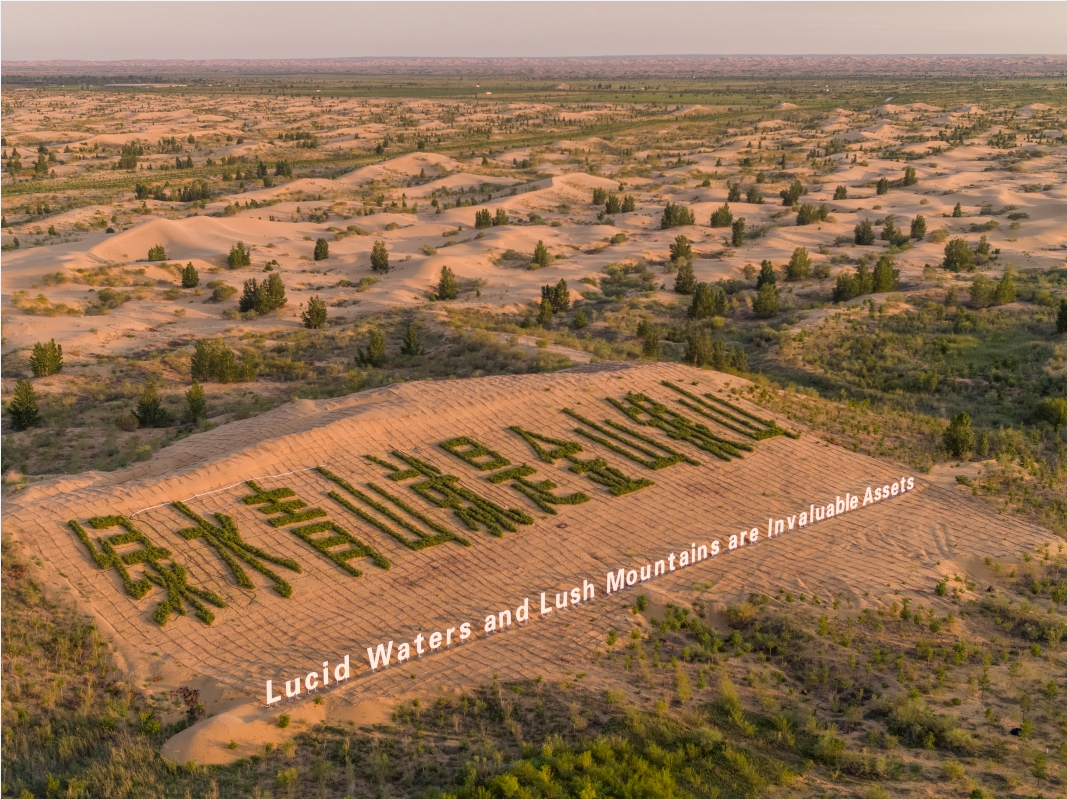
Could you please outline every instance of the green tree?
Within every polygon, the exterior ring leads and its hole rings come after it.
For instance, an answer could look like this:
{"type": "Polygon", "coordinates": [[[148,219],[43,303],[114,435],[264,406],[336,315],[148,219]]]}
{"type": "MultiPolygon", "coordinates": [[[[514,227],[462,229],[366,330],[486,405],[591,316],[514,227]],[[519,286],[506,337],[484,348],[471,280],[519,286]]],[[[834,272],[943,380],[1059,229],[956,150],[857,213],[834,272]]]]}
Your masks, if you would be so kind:
{"type": "Polygon", "coordinates": [[[291,177],[293,173],[291,165],[287,161],[281,160],[276,163],[275,175],[281,177],[291,177]]]}
{"type": "Polygon", "coordinates": [[[953,458],[964,459],[970,455],[974,448],[975,436],[971,426],[971,420],[969,414],[964,411],[953,416],[949,425],[943,435],[943,445],[948,454],[953,458]]]}
{"type": "Polygon", "coordinates": [[[684,295],[688,295],[692,294],[697,283],[691,259],[680,263],[678,269],[675,279],[674,288],[674,292],[684,295]]]}
{"type": "Polygon", "coordinates": [[[509,224],[509,218],[504,208],[498,208],[495,214],[493,221],[493,226],[505,226],[509,224]]]}
{"type": "Polygon", "coordinates": [[[915,168],[911,166],[907,166],[905,169],[903,180],[902,182],[904,186],[911,186],[915,185],[919,182],[915,168]]]}
{"type": "Polygon", "coordinates": [[[664,209],[660,225],[661,229],[667,229],[675,227],[692,225],[695,224],[695,219],[692,211],[681,204],[676,204],[668,201],[664,209]]]}
{"type": "Polygon", "coordinates": [[[442,300],[453,300],[458,297],[459,289],[459,283],[452,269],[445,264],[441,269],[437,293],[438,298],[442,300]]]}
{"type": "Polygon", "coordinates": [[[868,246],[875,244],[875,235],[871,221],[865,218],[856,225],[854,231],[854,241],[855,245],[868,246]]]}
{"type": "Polygon", "coordinates": [[[276,272],[269,275],[266,281],[262,284],[262,293],[255,309],[258,313],[263,313],[283,307],[287,301],[284,284],[280,275],[276,272]]]}
{"type": "Polygon", "coordinates": [[[846,186],[840,185],[836,187],[835,192],[833,198],[835,200],[847,200],[848,194],[846,186]]]}
{"type": "Polygon", "coordinates": [[[996,285],[993,300],[993,304],[998,306],[1013,303],[1016,298],[1016,289],[1010,271],[1006,271],[996,285]]]}
{"type": "Polygon", "coordinates": [[[661,355],[660,342],[660,335],[655,326],[646,322],[642,322],[639,326],[638,333],[642,340],[642,355],[651,360],[659,360],[661,355]]]}
{"type": "Polygon", "coordinates": [[[961,204],[958,201],[953,208],[952,217],[955,218],[960,218],[963,216],[961,204]]]}
{"type": "Polygon", "coordinates": [[[634,195],[628,194],[623,197],[621,212],[624,213],[629,213],[635,211],[636,203],[634,195]]]}
{"type": "Polygon", "coordinates": [[[942,268],[953,272],[970,271],[974,269],[974,253],[963,238],[958,237],[951,239],[945,247],[942,268]]]}
{"type": "Polygon", "coordinates": [[[872,293],[881,293],[893,291],[898,287],[899,281],[900,271],[893,268],[893,260],[891,256],[883,254],[879,259],[872,273],[873,282],[872,293]]]}
{"type": "Polygon", "coordinates": [[[828,217],[829,213],[828,207],[824,204],[817,206],[813,204],[804,203],[799,206],[795,223],[799,226],[806,225],[821,221],[825,221],[828,217]]]}
{"type": "Polygon", "coordinates": [[[708,319],[714,316],[725,316],[727,301],[725,291],[720,287],[713,287],[706,283],[702,282],[696,285],[688,312],[688,318],[696,320],[708,319]]]}
{"type": "Polygon", "coordinates": [[[739,247],[743,245],[745,238],[745,218],[739,218],[733,222],[732,227],[731,244],[735,247],[739,247]]]}
{"type": "Polygon", "coordinates": [[[1057,430],[1067,425],[1067,399],[1059,398],[1046,397],[1037,404],[1035,413],[1038,419],[1047,423],[1057,430]]]}
{"type": "Polygon", "coordinates": [[[551,300],[547,297],[543,297],[541,301],[537,321],[540,326],[546,329],[551,327],[553,316],[552,305],[551,300]]]}
{"type": "Polygon", "coordinates": [[[419,327],[416,321],[410,321],[406,327],[405,334],[401,344],[400,354],[407,356],[421,356],[424,352],[419,337],[419,327]]]}
{"type": "Polygon", "coordinates": [[[561,278],[557,284],[542,286],[542,298],[548,300],[552,308],[553,313],[558,313],[566,311],[570,305],[570,295],[568,286],[565,280],[561,278]]]}
{"type": "Polygon", "coordinates": [[[479,209],[475,215],[475,227],[478,229],[483,229],[491,227],[493,224],[493,217],[491,213],[488,209],[479,209]]]}
{"type": "Polygon", "coordinates": [[[389,261],[389,255],[384,241],[378,240],[373,244],[370,258],[372,271],[382,273],[386,273],[390,270],[389,261]]]}
{"type": "Polygon", "coordinates": [[[199,382],[195,380],[192,385],[185,394],[187,403],[186,414],[187,421],[194,424],[206,417],[207,411],[207,407],[204,390],[199,382]]]}
{"type": "Polygon", "coordinates": [[[708,331],[699,329],[690,329],[686,336],[686,347],[683,357],[685,362],[698,367],[711,365],[713,354],[713,345],[708,331]]]}
{"type": "Polygon", "coordinates": [[[29,360],[32,371],[35,377],[43,377],[61,372],[63,365],[63,359],[62,346],[52,339],[47,342],[38,342],[34,344],[29,360]]]}
{"type": "Polygon", "coordinates": [[[249,266],[251,263],[250,250],[244,246],[243,241],[238,241],[231,249],[228,254],[227,261],[229,268],[234,269],[249,266]]]}
{"type": "Polygon", "coordinates": [[[181,283],[183,288],[194,288],[199,286],[200,279],[199,274],[191,262],[188,262],[181,272],[181,283]]]}
{"type": "Polygon", "coordinates": [[[811,260],[805,247],[797,247],[793,252],[789,262],[786,267],[786,280],[793,281],[805,279],[810,276],[811,268],[811,260]]]}
{"type": "Polygon", "coordinates": [[[622,205],[616,193],[609,193],[605,205],[605,213],[610,214],[619,214],[622,210],[622,205]]]}
{"type": "Polygon", "coordinates": [[[167,257],[164,246],[161,244],[157,244],[149,249],[148,252],[147,260],[152,262],[159,261],[165,261],[167,257]]]}
{"type": "Polygon", "coordinates": [[[912,220],[910,230],[910,237],[917,241],[921,241],[926,236],[927,230],[927,225],[925,217],[923,215],[919,214],[912,220]]]}
{"type": "Polygon", "coordinates": [[[325,260],[329,258],[329,248],[328,241],[324,238],[318,238],[315,243],[313,257],[315,261],[325,260]]]}
{"type": "Polygon", "coordinates": [[[532,261],[538,268],[543,268],[548,266],[551,260],[551,257],[547,248],[542,240],[538,240],[534,250],[532,261]]]}
{"type": "Polygon", "coordinates": [[[118,166],[119,169],[133,171],[137,169],[138,157],[144,154],[143,148],[138,142],[134,141],[123,145],[120,152],[120,156],[118,166]]]}
{"type": "Polygon", "coordinates": [[[605,188],[593,188],[592,195],[592,203],[595,205],[602,205],[606,203],[607,199],[607,192],[605,188]]]}
{"type": "Polygon", "coordinates": [[[211,381],[222,383],[237,382],[254,378],[255,368],[246,362],[238,365],[235,353],[226,346],[223,340],[219,339],[201,339],[196,342],[191,361],[191,375],[194,380],[211,381]]]}
{"type": "Polygon", "coordinates": [[[759,318],[768,318],[772,317],[777,313],[779,305],[779,299],[778,292],[774,284],[768,283],[758,289],[756,296],[753,300],[752,305],[754,314],[759,318]]]}
{"type": "Polygon", "coordinates": [[[884,176],[878,180],[876,187],[876,191],[877,195],[884,195],[888,193],[890,188],[888,179],[884,176]]]}
{"type": "Polygon", "coordinates": [[[387,360],[384,338],[380,330],[376,328],[371,328],[369,332],[368,347],[365,353],[361,347],[357,347],[356,361],[360,366],[381,368],[386,364],[387,360]]]}
{"type": "Polygon", "coordinates": [[[791,207],[799,202],[800,197],[807,194],[807,190],[798,178],[787,189],[783,189],[780,193],[784,206],[791,207]]]}
{"type": "Polygon", "coordinates": [[[683,235],[678,235],[670,246],[669,250],[670,254],[670,259],[676,266],[685,261],[691,261],[693,257],[692,248],[688,239],[683,235]]]}
{"type": "Polygon", "coordinates": [[[8,413],[11,420],[12,426],[15,431],[22,431],[39,425],[41,421],[35,392],[30,381],[24,378],[19,378],[16,383],[11,401],[8,406],[8,413]]]}
{"type": "Polygon", "coordinates": [[[738,183],[727,183],[728,195],[727,202],[740,202],[741,198],[741,185],[739,181],[738,183]]]}
{"type": "Polygon", "coordinates": [[[710,226],[714,228],[720,228],[731,227],[733,220],[732,213],[728,203],[725,203],[713,212],[710,218],[710,226]]]}
{"type": "Polygon", "coordinates": [[[1058,333],[1067,333],[1067,298],[1062,298],[1060,302],[1057,314],[1056,324],[1058,333]]]}
{"type": "Polygon", "coordinates": [[[764,202],[764,198],[757,185],[751,183],[746,193],[746,202],[753,204],[761,204],[764,202]]]}
{"type": "Polygon", "coordinates": [[[145,387],[139,399],[137,407],[133,413],[140,427],[147,428],[165,427],[169,422],[169,415],[163,406],[156,384],[150,381],[145,387]]]}
{"type": "Polygon", "coordinates": [[[768,284],[775,286],[777,278],[772,262],[764,259],[761,263],[761,268],[757,278],[756,286],[757,290],[768,284]]]}
{"type": "Polygon", "coordinates": [[[573,326],[577,329],[582,329],[588,325],[588,319],[584,309],[579,308],[573,319],[573,326]]]}
{"type": "Polygon", "coordinates": [[[309,300],[306,310],[303,311],[301,315],[303,326],[308,329],[321,329],[326,327],[328,322],[327,309],[326,303],[317,296],[312,296],[309,300]]]}

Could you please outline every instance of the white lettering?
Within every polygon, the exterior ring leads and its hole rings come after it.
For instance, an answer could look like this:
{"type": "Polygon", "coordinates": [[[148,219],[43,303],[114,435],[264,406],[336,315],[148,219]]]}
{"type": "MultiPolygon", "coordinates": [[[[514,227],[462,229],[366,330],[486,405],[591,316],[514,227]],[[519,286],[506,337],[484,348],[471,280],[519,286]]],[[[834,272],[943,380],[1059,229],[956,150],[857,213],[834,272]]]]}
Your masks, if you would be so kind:
{"type": "Polygon", "coordinates": [[[372,670],[376,670],[380,665],[384,666],[388,666],[392,655],[393,641],[388,641],[388,648],[380,643],[375,650],[367,648],[368,659],[372,670]]]}

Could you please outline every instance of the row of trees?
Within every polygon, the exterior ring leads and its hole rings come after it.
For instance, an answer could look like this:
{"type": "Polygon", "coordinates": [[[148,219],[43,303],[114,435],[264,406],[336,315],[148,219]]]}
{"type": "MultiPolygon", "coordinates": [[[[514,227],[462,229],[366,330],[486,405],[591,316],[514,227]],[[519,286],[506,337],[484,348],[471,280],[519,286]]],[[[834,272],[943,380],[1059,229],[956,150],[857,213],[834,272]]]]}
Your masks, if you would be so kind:
{"type": "MultiPolygon", "coordinates": [[[[383,368],[388,361],[384,336],[378,328],[374,327],[368,332],[368,345],[366,351],[358,345],[355,359],[357,364],[362,367],[383,368]]],[[[414,320],[407,324],[400,348],[401,355],[412,357],[423,355],[424,351],[420,341],[418,325],[414,320]]]]}
{"type": "Polygon", "coordinates": [[[506,211],[502,208],[498,208],[494,216],[488,209],[481,209],[475,213],[475,228],[480,229],[489,228],[493,226],[503,226],[508,225],[510,221],[506,211]]]}

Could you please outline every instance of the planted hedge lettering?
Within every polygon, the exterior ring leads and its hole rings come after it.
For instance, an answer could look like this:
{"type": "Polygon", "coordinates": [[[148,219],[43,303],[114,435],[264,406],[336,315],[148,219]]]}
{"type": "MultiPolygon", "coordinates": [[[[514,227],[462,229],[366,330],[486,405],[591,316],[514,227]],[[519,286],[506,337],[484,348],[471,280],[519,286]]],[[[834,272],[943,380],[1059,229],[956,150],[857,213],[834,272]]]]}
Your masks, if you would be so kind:
{"type": "Polygon", "coordinates": [[[164,589],[167,595],[153,611],[153,620],[162,628],[173,615],[185,615],[185,604],[191,606],[200,620],[209,626],[214,620],[214,615],[204,602],[219,608],[227,607],[225,601],[212,591],[188,585],[188,570],[173,560],[169,550],[157,546],[128,519],[122,516],[90,517],[88,524],[98,530],[121,527],[124,532],[100,538],[94,543],[85,530],[76,520],[67,522],[86,547],[100,569],[114,568],[119,574],[127,594],[135,599],[142,599],[154,585],[164,589]],[[127,567],[141,563],[146,567],[140,580],[133,580],[127,567]],[[116,548],[134,544],[139,545],[137,549],[120,554],[116,548]],[[164,564],[163,560],[171,560],[170,565],[164,564]]]}
{"type": "Polygon", "coordinates": [[[434,531],[435,535],[429,535],[418,527],[324,467],[316,467],[317,472],[343,489],[360,502],[414,535],[414,539],[408,538],[369,512],[356,506],[346,498],[332,490],[328,495],[332,499],[360,518],[408,548],[416,551],[449,541],[453,541],[463,546],[470,546],[470,542],[373,485],[371,487],[383,495],[406,513],[434,531]]]}
{"type": "Polygon", "coordinates": [[[364,456],[370,461],[389,470],[389,479],[398,482],[420,477],[425,478],[408,486],[434,506],[450,509],[469,529],[477,531],[483,526],[490,535],[502,538],[504,530],[517,533],[516,524],[530,525],[534,522],[533,518],[521,510],[513,508],[506,509],[459,484],[459,478],[445,474],[431,464],[394,449],[391,454],[410,468],[404,469],[372,455],[364,456]]]}
{"type": "Polygon", "coordinates": [[[195,522],[197,526],[178,530],[179,535],[190,541],[202,538],[210,545],[229,568],[239,587],[252,590],[255,586],[238,560],[243,562],[272,581],[276,593],[284,598],[291,598],[293,591],[290,584],[264,564],[263,561],[287,568],[297,573],[303,572],[299,563],[291,559],[277,556],[245,542],[232,518],[218,513],[214,514],[219,525],[213,525],[181,502],[174,502],[171,506],[195,522]]]}
{"type": "Polygon", "coordinates": [[[584,450],[580,444],[553,438],[529,431],[516,425],[509,428],[527,442],[543,462],[554,464],[556,460],[565,459],[571,463],[569,470],[574,473],[584,475],[589,479],[607,488],[613,496],[621,496],[655,484],[647,479],[631,479],[602,459],[582,460],[574,456],[584,450]],[[545,448],[542,443],[552,445],[552,449],[545,448]]]}

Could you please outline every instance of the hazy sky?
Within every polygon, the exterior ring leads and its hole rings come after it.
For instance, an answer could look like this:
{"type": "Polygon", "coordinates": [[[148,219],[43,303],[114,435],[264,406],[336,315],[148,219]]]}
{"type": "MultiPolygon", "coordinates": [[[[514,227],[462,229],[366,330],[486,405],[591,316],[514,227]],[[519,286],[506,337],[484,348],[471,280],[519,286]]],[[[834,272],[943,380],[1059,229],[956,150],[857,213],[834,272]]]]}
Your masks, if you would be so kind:
{"type": "Polygon", "coordinates": [[[4,2],[0,3],[2,60],[82,60],[456,56],[485,57],[534,56],[800,54],[1067,54],[1067,2],[732,2],[390,2],[4,2]]]}

